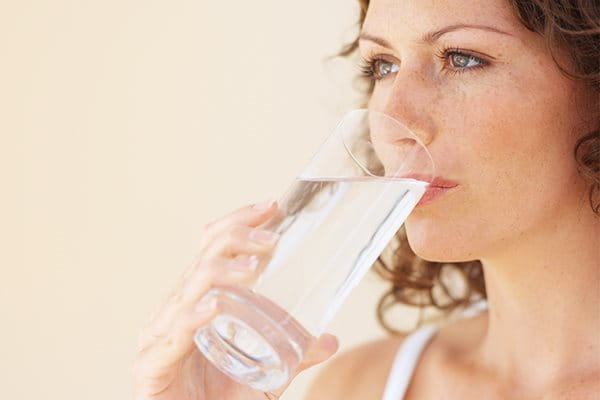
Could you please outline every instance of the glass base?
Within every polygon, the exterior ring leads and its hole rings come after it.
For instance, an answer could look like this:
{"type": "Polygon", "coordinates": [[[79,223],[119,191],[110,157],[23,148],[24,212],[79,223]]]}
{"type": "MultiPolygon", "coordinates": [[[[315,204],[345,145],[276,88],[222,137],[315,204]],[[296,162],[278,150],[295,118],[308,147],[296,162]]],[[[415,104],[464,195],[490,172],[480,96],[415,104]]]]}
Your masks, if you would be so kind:
{"type": "Polygon", "coordinates": [[[267,299],[254,293],[248,289],[235,287],[222,287],[209,290],[208,296],[214,296],[217,300],[219,313],[210,324],[197,330],[194,340],[197,346],[204,356],[220,370],[238,382],[264,392],[272,391],[282,387],[289,381],[311,343],[316,340],[300,324],[282,309],[267,299]]]}

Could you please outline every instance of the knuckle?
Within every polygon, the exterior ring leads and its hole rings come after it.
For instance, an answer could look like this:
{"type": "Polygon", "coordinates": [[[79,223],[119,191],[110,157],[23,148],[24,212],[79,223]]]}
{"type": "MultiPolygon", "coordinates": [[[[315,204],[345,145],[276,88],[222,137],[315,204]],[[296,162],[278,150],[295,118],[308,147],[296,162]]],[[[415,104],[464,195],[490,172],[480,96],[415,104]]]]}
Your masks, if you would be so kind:
{"type": "Polygon", "coordinates": [[[237,244],[247,236],[245,227],[238,225],[230,225],[226,230],[225,237],[226,245],[237,244]]]}
{"type": "Polygon", "coordinates": [[[210,274],[213,269],[221,263],[221,257],[217,253],[211,254],[207,255],[207,256],[199,266],[196,271],[195,277],[201,279],[205,277],[209,277],[210,274]]]}
{"type": "Polygon", "coordinates": [[[210,278],[210,274],[211,270],[217,262],[218,257],[216,252],[212,252],[204,257],[201,262],[199,262],[191,273],[187,276],[185,280],[185,284],[182,288],[182,292],[184,292],[192,285],[203,282],[210,278]]]}
{"type": "Polygon", "coordinates": [[[210,284],[214,284],[218,282],[221,277],[226,274],[229,258],[215,256],[213,261],[210,265],[210,267],[206,269],[205,274],[205,281],[210,282],[210,284]]]}
{"type": "Polygon", "coordinates": [[[225,227],[223,233],[223,238],[228,241],[231,241],[235,236],[237,231],[237,227],[234,225],[229,225],[225,227]]]}
{"type": "Polygon", "coordinates": [[[185,288],[182,292],[182,300],[179,306],[180,308],[187,307],[190,303],[195,301],[207,291],[208,291],[215,281],[215,276],[218,275],[217,263],[211,263],[198,270],[195,276],[189,280],[185,288]]]}

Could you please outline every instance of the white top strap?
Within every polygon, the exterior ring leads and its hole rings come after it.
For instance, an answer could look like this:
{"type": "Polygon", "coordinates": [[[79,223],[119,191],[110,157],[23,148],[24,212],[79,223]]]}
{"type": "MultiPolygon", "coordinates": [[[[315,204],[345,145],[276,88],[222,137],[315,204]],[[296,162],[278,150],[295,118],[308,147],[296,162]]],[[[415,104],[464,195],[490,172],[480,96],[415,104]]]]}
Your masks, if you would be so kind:
{"type": "MultiPolygon", "coordinates": [[[[397,353],[386,384],[383,400],[402,400],[404,397],[421,354],[431,338],[437,331],[440,327],[441,323],[425,325],[410,334],[404,339],[397,353]]],[[[487,301],[482,299],[470,304],[467,308],[463,309],[456,315],[451,316],[449,319],[470,317],[479,313],[487,308],[487,301]]]]}
{"type": "Polygon", "coordinates": [[[404,396],[409,384],[420,355],[423,349],[440,326],[436,324],[430,324],[424,326],[409,334],[402,343],[399,350],[396,355],[392,368],[387,381],[386,388],[384,393],[383,400],[401,400],[404,396]]]}

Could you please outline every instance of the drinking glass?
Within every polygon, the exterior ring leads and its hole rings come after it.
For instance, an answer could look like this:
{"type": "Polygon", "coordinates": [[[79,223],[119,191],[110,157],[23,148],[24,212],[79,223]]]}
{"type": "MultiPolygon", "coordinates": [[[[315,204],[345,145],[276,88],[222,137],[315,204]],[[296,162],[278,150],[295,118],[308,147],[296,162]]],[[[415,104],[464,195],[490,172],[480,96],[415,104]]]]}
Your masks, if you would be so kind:
{"type": "Polygon", "coordinates": [[[307,349],[325,329],[348,295],[369,269],[419,201],[435,176],[433,160],[425,146],[416,135],[398,121],[383,113],[367,109],[356,109],[344,116],[301,173],[278,200],[278,212],[267,222],[258,228],[276,231],[281,236],[271,256],[260,260],[258,279],[250,286],[220,286],[211,288],[206,295],[216,297],[219,311],[210,324],[199,329],[194,338],[197,347],[215,366],[235,380],[265,392],[280,388],[292,378],[307,349]]]}

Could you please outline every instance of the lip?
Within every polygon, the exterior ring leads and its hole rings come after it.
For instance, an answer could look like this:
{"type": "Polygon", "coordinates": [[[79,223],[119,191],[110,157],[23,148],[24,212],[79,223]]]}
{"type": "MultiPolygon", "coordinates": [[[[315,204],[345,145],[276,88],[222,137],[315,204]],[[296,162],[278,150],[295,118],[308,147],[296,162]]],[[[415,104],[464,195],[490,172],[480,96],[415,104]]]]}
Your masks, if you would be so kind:
{"type": "Polygon", "coordinates": [[[447,192],[452,190],[457,186],[451,187],[447,187],[429,186],[415,207],[418,207],[431,202],[447,192]]]}
{"type": "Polygon", "coordinates": [[[418,180],[426,182],[430,182],[428,187],[448,188],[452,188],[458,186],[458,182],[448,179],[441,177],[436,177],[431,181],[431,175],[420,174],[416,173],[409,173],[400,177],[403,178],[409,178],[418,180]]]}
{"type": "Polygon", "coordinates": [[[441,177],[435,177],[432,181],[430,174],[429,176],[421,174],[411,173],[402,177],[405,178],[410,178],[428,182],[431,181],[427,188],[427,189],[416,206],[419,206],[430,202],[456,187],[460,184],[457,182],[441,177]]]}

